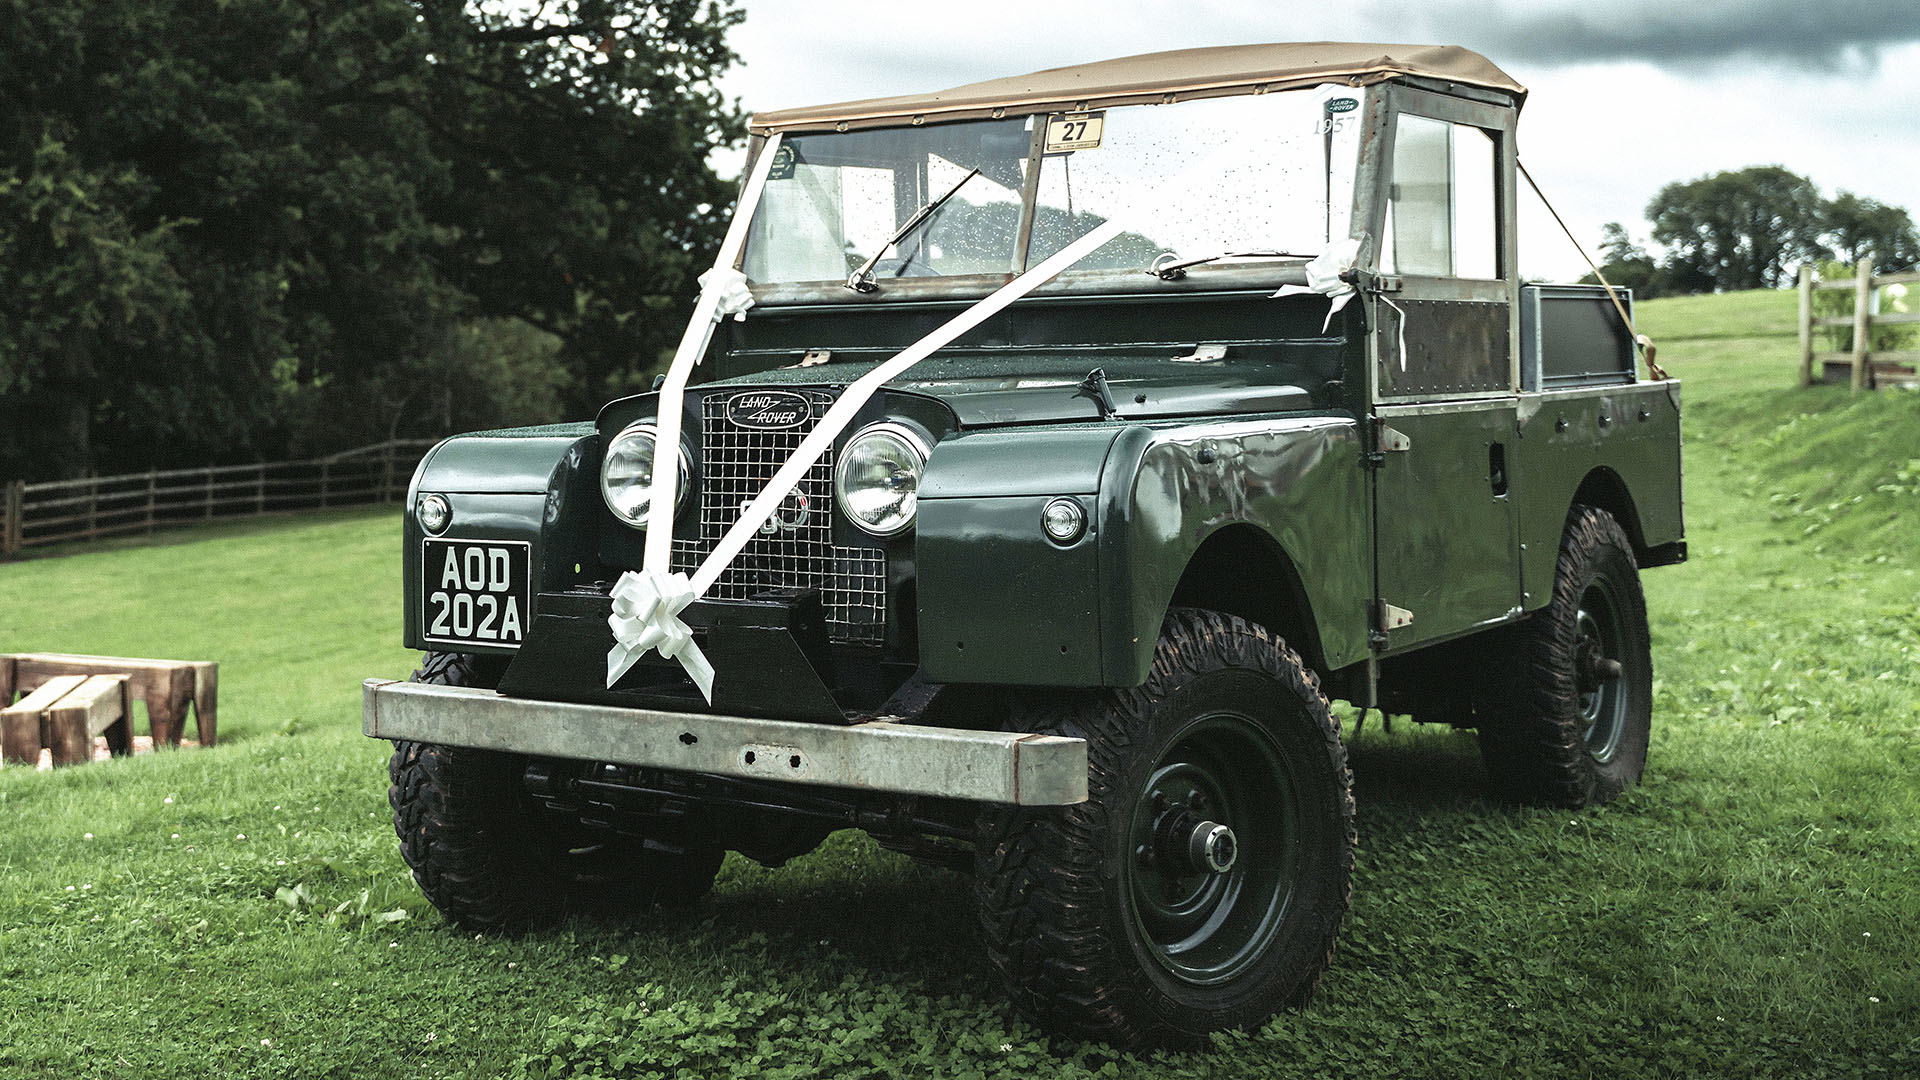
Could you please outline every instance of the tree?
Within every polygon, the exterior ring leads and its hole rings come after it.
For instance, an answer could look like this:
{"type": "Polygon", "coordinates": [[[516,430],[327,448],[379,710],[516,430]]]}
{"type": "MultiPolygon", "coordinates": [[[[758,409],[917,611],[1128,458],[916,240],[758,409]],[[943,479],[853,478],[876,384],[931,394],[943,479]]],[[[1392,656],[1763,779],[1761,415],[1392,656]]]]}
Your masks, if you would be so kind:
{"type": "MultiPolygon", "coordinates": [[[[558,336],[566,405],[576,414],[589,410],[622,373],[651,367],[676,337],[732,190],[705,163],[710,151],[739,137],[740,121],[711,85],[733,58],[723,39],[740,15],[730,4],[705,0],[551,0],[543,5],[457,0],[224,0],[219,4],[154,4],[141,0],[0,0],[0,248],[0,476],[36,477],[321,449],[358,425],[311,422],[322,407],[353,417],[376,414],[414,379],[444,377],[448,336],[478,318],[520,318],[558,336]]],[[[402,433],[426,433],[444,410],[395,415],[402,433]]]]}
{"type": "Polygon", "coordinates": [[[1778,166],[1759,166],[1666,185],[1646,208],[1655,240],[1670,249],[1666,268],[1677,288],[1730,290],[1774,287],[1786,282],[1794,265],[1824,256],[1825,205],[1814,182],[1778,166]]]}
{"type": "MultiPolygon", "coordinates": [[[[1637,299],[1650,299],[1666,292],[1664,276],[1655,261],[1642,246],[1634,242],[1623,225],[1617,222],[1603,224],[1600,251],[1603,257],[1600,272],[1608,283],[1620,288],[1631,289],[1637,299]]],[[[1600,280],[1591,274],[1581,279],[1582,284],[1598,284],[1600,280]]]]}
{"type": "Polygon", "coordinates": [[[1851,265],[1864,258],[1871,259],[1880,272],[1900,272],[1920,265],[1920,238],[1907,210],[1842,191],[1825,207],[1824,228],[1837,258],[1851,265]]]}

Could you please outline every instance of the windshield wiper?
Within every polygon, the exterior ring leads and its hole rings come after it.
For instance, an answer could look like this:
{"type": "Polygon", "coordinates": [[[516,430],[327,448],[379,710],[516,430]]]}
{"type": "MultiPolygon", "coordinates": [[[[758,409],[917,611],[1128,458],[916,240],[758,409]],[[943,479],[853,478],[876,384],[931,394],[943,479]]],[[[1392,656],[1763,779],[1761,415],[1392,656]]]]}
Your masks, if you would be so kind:
{"type": "Polygon", "coordinates": [[[1169,282],[1185,277],[1188,268],[1227,259],[1244,258],[1274,258],[1310,260],[1316,256],[1268,250],[1230,252],[1182,261],[1177,261],[1162,265],[1160,261],[1172,253],[1162,254],[1146,272],[1169,282]]]}
{"type": "Polygon", "coordinates": [[[869,258],[849,275],[843,286],[861,293],[871,293],[879,288],[873,279],[874,268],[886,252],[935,213],[969,181],[980,173],[980,169],[974,168],[943,195],[921,207],[869,258]]]}

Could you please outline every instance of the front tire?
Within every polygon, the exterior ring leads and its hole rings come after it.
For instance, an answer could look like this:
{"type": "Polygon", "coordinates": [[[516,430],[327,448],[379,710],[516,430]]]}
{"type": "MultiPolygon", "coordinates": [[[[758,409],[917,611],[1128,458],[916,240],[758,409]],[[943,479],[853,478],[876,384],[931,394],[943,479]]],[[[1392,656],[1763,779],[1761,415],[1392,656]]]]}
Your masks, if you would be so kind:
{"type": "Polygon", "coordinates": [[[1504,796],[1522,804],[1574,808],[1605,803],[1639,780],[1645,767],[1650,735],[1652,666],[1645,603],[1631,542],[1616,520],[1604,510],[1577,504],[1569,513],[1560,548],[1550,605],[1510,630],[1511,663],[1502,664],[1479,717],[1480,744],[1491,781],[1504,796]]]}
{"type": "Polygon", "coordinates": [[[1167,616],[1147,682],[1137,689],[1063,695],[1016,711],[1020,729],[1085,738],[1089,745],[1089,800],[1079,805],[1041,810],[997,808],[984,816],[976,864],[976,890],[989,957],[1022,1012],[1058,1030],[1127,1047],[1190,1043],[1211,1032],[1259,1023],[1278,1009],[1305,1004],[1329,963],[1350,893],[1355,833],[1351,778],[1338,730],[1314,675],[1282,641],[1243,619],[1205,611],[1176,609],[1167,616]]]}
{"type": "MultiPolygon", "coordinates": [[[[679,851],[647,850],[634,838],[590,834],[543,811],[524,785],[528,759],[520,755],[427,743],[396,741],[389,767],[389,800],[402,854],[427,899],[456,926],[486,932],[519,933],[555,924],[571,912],[643,908],[653,903],[690,904],[709,890],[725,853],[719,846],[685,846],[679,851]]],[[[487,657],[431,652],[409,681],[447,685],[492,687],[504,666],[487,657]]]]}

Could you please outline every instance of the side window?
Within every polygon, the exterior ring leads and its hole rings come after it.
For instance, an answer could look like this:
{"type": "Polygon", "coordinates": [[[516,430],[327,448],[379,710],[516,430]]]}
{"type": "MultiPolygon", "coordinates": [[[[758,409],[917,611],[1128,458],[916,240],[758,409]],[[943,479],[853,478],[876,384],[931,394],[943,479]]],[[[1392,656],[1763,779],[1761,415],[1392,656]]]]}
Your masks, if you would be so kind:
{"type": "Polygon", "coordinates": [[[1494,142],[1487,132],[1477,128],[1403,113],[1396,128],[1392,178],[1381,258],[1382,271],[1409,275],[1448,276],[1487,280],[1498,278],[1494,142]]]}

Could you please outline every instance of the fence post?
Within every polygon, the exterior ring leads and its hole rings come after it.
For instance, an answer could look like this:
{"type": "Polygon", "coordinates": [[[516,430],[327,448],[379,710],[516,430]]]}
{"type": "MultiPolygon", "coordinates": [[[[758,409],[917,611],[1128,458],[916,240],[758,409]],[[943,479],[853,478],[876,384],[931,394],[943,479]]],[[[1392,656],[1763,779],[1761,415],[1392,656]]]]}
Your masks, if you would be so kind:
{"type": "Polygon", "coordinates": [[[1856,392],[1866,389],[1868,385],[1869,325],[1869,308],[1872,291],[1873,265],[1869,258],[1861,258],[1856,266],[1856,284],[1855,307],[1853,320],[1852,369],[1851,389],[1856,392]]]}
{"type": "Polygon", "coordinates": [[[147,479],[145,509],[145,531],[151,534],[155,526],[155,506],[157,467],[150,467],[147,479]]]}
{"type": "Polygon", "coordinates": [[[99,480],[97,473],[92,473],[90,477],[87,510],[87,526],[86,539],[93,539],[97,537],[98,492],[99,480]]]}
{"type": "Polygon", "coordinates": [[[1813,315],[1813,272],[1810,264],[1802,264],[1799,269],[1798,280],[1799,304],[1800,378],[1801,386],[1806,387],[1814,384],[1812,323],[1813,315]]]}
{"type": "Polygon", "coordinates": [[[256,514],[264,513],[264,488],[266,473],[266,464],[263,460],[257,465],[255,498],[256,508],[256,514]]]}
{"type": "Polygon", "coordinates": [[[392,497],[395,461],[395,446],[393,440],[389,440],[383,445],[382,456],[382,470],[378,500],[382,504],[390,502],[392,497]]]}
{"type": "Polygon", "coordinates": [[[206,479],[204,495],[205,499],[203,516],[205,520],[212,520],[214,509],[214,495],[215,489],[213,468],[210,464],[206,470],[206,479]]]}
{"type": "Polygon", "coordinates": [[[328,505],[329,479],[329,462],[323,459],[320,463],[320,477],[319,504],[322,509],[328,505]]]}
{"type": "Polygon", "coordinates": [[[14,480],[6,484],[4,494],[4,512],[0,514],[0,554],[13,554],[19,550],[23,531],[24,481],[14,480]]]}

